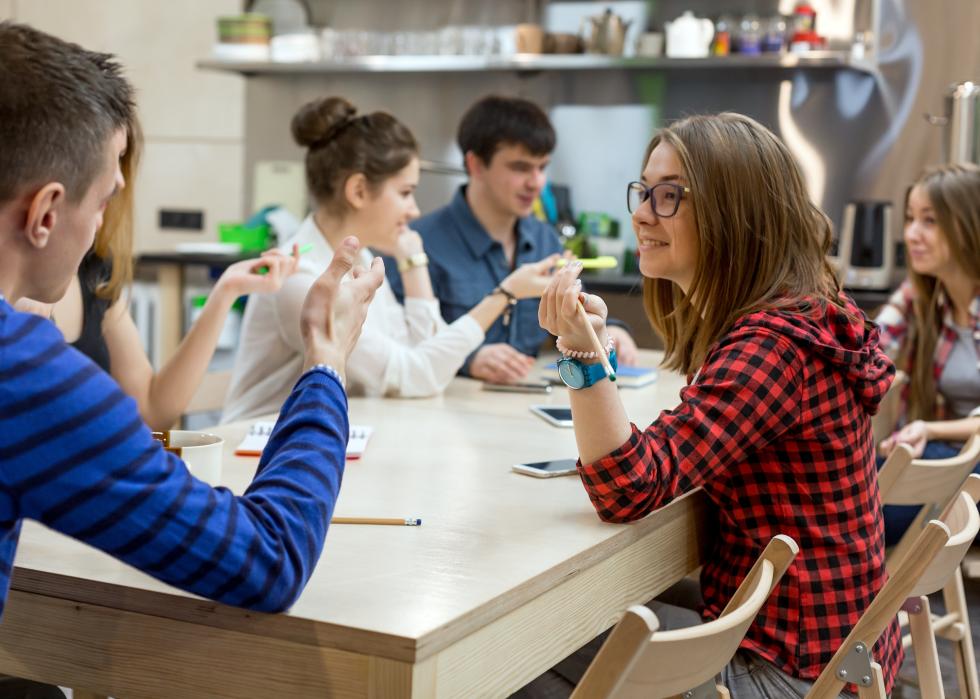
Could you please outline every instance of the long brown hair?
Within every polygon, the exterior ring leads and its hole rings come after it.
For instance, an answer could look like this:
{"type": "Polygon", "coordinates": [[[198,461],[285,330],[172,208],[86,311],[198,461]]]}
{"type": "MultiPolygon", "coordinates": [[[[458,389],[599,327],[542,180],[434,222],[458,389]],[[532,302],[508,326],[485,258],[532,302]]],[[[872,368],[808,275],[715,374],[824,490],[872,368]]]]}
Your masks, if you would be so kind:
{"type": "Polygon", "coordinates": [[[676,283],[665,279],[644,279],[644,304],[649,320],[666,341],[665,367],[692,373],[703,363],[708,351],[741,316],[759,309],[796,307],[805,299],[815,298],[838,304],[839,284],[826,258],[833,231],[828,217],[811,202],[800,169],[790,151],[768,129],[748,117],[733,113],[687,117],[656,133],[644,155],[644,167],[654,149],[663,142],[675,149],[691,188],[690,198],[700,245],[694,277],[686,295],[676,283]]]}
{"type": "Polygon", "coordinates": [[[103,224],[96,233],[93,250],[98,257],[111,261],[111,274],[108,280],[98,286],[95,292],[97,296],[115,303],[133,279],[133,210],[135,179],[143,143],[142,129],[134,113],[127,125],[127,146],[120,162],[120,168],[126,184],[124,188],[110,199],[103,216],[103,224]]]}
{"type": "MultiPolygon", "coordinates": [[[[947,164],[927,169],[906,193],[905,207],[912,189],[919,187],[924,191],[935,214],[938,229],[948,245],[951,256],[973,280],[980,284],[980,168],[972,164],[947,164]]],[[[899,360],[905,367],[910,377],[907,411],[907,419],[934,420],[937,390],[934,374],[934,354],[942,324],[940,297],[943,291],[942,284],[936,277],[917,273],[909,267],[909,278],[914,290],[914,318],[910,319],[909,326],[899,354],[899,360]]]]}
{"type": "Polygon", "coordinates": [[[335,215],[344,214],[348,208],[344,193],[344,184],[349,176],[356,173],[362,173],[371,187],[375,188],[407,166],[418,153],[418,145],[410,130],[390,114],[381,111],[360,115],[350,102],[340,97],[327,97],[306,104],[292,117],[291,130],[295,141],[308,149],[305,160],[307,183],[314,200],[335,215]]]}

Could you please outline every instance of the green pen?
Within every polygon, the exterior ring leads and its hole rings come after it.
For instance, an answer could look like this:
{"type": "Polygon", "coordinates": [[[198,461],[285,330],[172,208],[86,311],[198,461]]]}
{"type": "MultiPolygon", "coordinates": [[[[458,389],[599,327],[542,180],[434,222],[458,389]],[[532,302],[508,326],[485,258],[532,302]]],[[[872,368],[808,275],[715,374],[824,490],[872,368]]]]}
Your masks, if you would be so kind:
{"type": "MultiPolygon", "coordinates": [[[[579,262],[583,269],[609,269],[616,268],[619,264],[616,258],[612,256],[601,256],[594,258],[580,258],[574,261],[579,262]]],[[[555,263],[555,267],[561,267],[568,264],[568,259],[562,258],[555,263]]]]}
{"type": "MultiPolygon", "coordinates": [[[[311,242],[299,248],[298,252],[299,256],[312,250],[314,246],[311,242]]],[[[269,268],[265,266],[261,266],[255,273],[259,275],[264,275],[269,272],[269,268]]]]}

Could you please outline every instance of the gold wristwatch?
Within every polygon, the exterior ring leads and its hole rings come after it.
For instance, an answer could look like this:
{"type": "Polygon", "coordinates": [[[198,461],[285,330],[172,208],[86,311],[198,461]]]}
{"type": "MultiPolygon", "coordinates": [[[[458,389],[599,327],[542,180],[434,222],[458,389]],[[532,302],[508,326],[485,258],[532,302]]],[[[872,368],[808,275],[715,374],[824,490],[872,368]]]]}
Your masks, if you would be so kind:
{"type": "Polygon", "coordinates": [[[426,267],[429,263],[429,258],[425,252],[420,252],[398,261],[397,269],[401,272],[418,267],[426,267]]]}

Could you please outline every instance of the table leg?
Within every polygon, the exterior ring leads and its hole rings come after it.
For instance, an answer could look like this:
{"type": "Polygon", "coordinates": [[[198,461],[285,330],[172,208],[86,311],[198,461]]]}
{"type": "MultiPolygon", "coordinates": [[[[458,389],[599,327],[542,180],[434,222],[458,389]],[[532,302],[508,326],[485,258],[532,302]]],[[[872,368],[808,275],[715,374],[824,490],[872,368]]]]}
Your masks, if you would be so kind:
{"type": "Polygon", "coordinates": [[[156,363],[159,368],[174,354],[183,334],[183,269],[181,265],[175,264],[161,264],[158,268],[157,276],[159,288],[160,302],[160,321],[159,325],[161,334],[158,345],[161,354],[156,363]]]}

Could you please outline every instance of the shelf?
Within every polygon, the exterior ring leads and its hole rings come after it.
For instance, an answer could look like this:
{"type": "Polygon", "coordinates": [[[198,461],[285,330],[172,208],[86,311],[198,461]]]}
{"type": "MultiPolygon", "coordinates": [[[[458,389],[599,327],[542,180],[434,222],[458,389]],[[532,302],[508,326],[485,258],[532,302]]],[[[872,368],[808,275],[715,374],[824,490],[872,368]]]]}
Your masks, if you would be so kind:
{"type": "Polygon", "coordinates": [[[760,70],[824,69],[849,69],[870,73],[875,71],[869,61],[854,61],[846,51],[816,51],[805,54],[790,54],[736,55],[690,59],[661,57],[651,58],[642,57],[628,58],[597,55],[553,55],[519,54],[511,56],[365,56],[330,62],[245,62],[208,59],[197,62],[198,68],[239,73],[245,75],[278,74],[290,75],[334,73],[423,73],[501,71],[531,72],[542,71],[623,70],[663,70],[704,69],[717,70],[747,69],[760,70]]]}

